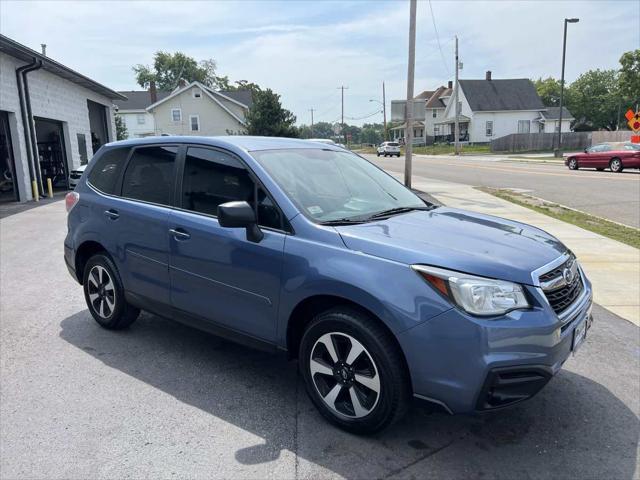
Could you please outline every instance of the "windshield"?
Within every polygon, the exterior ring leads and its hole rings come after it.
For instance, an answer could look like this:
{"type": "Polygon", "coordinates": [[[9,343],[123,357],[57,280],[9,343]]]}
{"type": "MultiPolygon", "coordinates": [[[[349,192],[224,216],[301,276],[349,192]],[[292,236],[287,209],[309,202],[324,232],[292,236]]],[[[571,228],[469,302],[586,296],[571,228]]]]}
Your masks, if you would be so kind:
{"type": "Polygon", "coordinates": [[[364,159],[352,153],[318,149],[287,149],[252,152],[252,156],[261,164],[304,214],[319,222],[329,222],[341,220],[363,220],[377,213],[398,208],[425,208],[425,204],[420,198],[394,179],[364,159]]]}

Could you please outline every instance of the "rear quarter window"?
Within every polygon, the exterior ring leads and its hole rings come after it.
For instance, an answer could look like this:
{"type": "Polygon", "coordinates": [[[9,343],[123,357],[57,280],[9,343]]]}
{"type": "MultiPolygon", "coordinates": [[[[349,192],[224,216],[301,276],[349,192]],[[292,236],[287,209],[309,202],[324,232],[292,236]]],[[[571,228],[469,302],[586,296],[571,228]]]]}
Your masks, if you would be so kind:
{"type": "Polygon", "coordinates": [[[97,189],[106,194],[116,194],[118,180],[123,169],[129,152],[130,148],[113,148],[106,151],[93,161],[95,162],[90,172],[88,178],[89,183],[97,189]]]}

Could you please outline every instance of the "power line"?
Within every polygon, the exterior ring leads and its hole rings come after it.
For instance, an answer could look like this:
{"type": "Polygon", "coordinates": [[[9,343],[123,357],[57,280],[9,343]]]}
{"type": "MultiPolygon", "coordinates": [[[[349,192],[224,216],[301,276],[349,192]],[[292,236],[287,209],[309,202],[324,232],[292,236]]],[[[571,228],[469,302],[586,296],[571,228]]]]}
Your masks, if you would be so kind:
{"type": "Polygon", "coordinates": [[[437,28],[431,0],[429,0],[429,6],[433,25],[436,36],[438,46],[443,64],[446,70],[449,77],[451,76],[450,70],[445,58],[439,37],[438,29],[437,28]]]}

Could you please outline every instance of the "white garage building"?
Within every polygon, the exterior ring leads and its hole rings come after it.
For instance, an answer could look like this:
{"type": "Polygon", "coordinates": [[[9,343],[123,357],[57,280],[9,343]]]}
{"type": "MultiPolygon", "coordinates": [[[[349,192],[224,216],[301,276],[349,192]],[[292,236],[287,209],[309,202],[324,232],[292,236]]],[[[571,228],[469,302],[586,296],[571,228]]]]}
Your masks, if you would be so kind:
{"type": "Polygon", "coordinates": [[[27,201],[46,192],[48,177],[56,189],[68,189],[68,176],[70,171],[87,162],[100,146],[116,139],[112,100],[126,97],[55,61],[43,54],[29,48],[5,36],[0,35],[0,201],[27,201]]]}

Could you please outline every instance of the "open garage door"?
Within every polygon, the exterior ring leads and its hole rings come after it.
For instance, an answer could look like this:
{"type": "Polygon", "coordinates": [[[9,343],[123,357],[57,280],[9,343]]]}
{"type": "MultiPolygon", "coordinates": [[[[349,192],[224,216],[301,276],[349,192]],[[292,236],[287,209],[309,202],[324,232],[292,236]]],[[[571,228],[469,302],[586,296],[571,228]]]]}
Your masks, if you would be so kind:
{"type": "Polygon", "coordinates": [[[18,194],[16,185],[15,162],[7,112],[0,111],[0,202],[12,202],[18,200],[18,194]]]}
{"type": "Polygon", "coordinates": [[[54,190],[68,189],[68,168],[63,129],[62,122],[43,118],[35,117],[35,122],[38,152],[38,156],[42,181],[42,191],[46,193],[47,179],[51,179],[54,190]]]}

